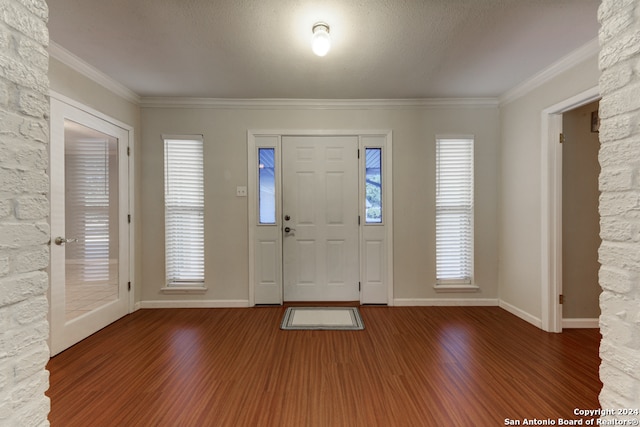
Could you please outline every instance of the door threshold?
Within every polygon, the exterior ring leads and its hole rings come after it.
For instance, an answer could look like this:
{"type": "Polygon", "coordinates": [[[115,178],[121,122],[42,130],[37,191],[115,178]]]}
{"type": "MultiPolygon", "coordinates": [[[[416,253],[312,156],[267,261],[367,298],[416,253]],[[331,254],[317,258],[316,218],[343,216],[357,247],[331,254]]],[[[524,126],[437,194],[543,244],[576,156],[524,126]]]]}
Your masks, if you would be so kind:
{"type": "Polygon", "coordinates": [[[284,307],[296,306],[301,307],[317,306],[330,307],[350,307],[361,306],[360,301],[285,301],[283,304],[284,307]]]}

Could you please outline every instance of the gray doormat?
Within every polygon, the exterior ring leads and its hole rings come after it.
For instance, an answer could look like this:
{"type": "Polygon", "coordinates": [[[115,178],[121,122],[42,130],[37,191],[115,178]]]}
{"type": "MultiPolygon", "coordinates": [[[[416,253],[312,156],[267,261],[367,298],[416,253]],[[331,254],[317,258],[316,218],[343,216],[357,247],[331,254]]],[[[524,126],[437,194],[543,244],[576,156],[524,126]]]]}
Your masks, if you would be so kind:
{"type": "Polygon", "coordinates": [[[357,307],[288,307],[281,322],[281,329],[286,330],[360,330],[364,329],[364,325],[357,307]]]}

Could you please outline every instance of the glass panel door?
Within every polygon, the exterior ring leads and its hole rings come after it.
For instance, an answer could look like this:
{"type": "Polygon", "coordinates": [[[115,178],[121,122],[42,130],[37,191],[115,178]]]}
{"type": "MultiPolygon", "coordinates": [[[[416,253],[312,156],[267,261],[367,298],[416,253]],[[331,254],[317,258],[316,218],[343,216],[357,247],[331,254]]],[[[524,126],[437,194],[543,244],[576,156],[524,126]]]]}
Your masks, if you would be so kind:
{"type": "Polygon", "coordinates": [[[69,120],[65,120],[65,225],[67,242],[65,267],[66,271],[66,299],[65,318],[70,320],[89,312],[103,305],[118,299],[118,162],[118,140],[114,137],[69,120]]]}
{"type": "Polygon", "coordinates": [[[129,245],[128,200],[129,175],[127,149],[129,141],[129,131],[94,112],[51,97],[51,139],[50,143],[51,213],[50,320],[50,346],[52,355],[56,354],[106,326],[129,312],[129,245]]]}

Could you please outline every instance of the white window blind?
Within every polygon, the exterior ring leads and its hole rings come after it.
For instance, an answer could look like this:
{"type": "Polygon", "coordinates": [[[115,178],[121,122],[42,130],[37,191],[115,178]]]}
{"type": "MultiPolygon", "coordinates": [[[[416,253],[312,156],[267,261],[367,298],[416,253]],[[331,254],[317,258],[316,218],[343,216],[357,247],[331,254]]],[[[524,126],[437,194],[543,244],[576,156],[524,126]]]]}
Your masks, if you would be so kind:
{"type": "Polygon", "coordinates": [[[474,173],[474,142],[473,138],[440,138],[436,139],[436,271],[438,284],[471,284],[473,280],[473,257],[474,173]]]}
{"type": "Polygon", "coordinates": [[[165,249],[167,286],[185,286],[204,285],[204,189],[203,166],[203,140],[199,136],[192,139],[164,139],[165,148],[165,249]]]}
{"type": "Polygon", "coordinates": [[[118,212],[116,192],[111,192],[111,185],[117,187],[117,158],[110,155],[110,146],[115,154],[117,145],[115,138],[101,137],[73,138],[65,136],[65,197],[66,233],[67,237],[78,241],[66,246],[67,270],[67,280],[77,282],[108,283],[116,279],[111,277],[110,264],[112,241],[113,236],[117,247],[117,217],[111,218],[113,211],[118,212]],[[110,169],[115,169],[112,177],[110,169]]]}

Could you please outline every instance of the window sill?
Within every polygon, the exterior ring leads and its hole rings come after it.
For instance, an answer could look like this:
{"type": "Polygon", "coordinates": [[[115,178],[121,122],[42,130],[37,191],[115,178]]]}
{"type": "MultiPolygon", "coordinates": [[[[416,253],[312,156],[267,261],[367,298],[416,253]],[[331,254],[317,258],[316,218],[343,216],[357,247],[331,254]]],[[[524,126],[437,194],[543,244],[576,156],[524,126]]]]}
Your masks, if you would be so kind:
{"type": "Polygon", "coordinates": [[[478,292],[481,288],[475,284],[435,284],[434,288],[436,292],[478,292]]]}
{"type": "Polygon", "coordinates": [[[160,289],[161,293],[166,294],[203,294],[207,292],[208,288],[201,286],[171,286],[169,287],[164,287],[160,289]]]}

